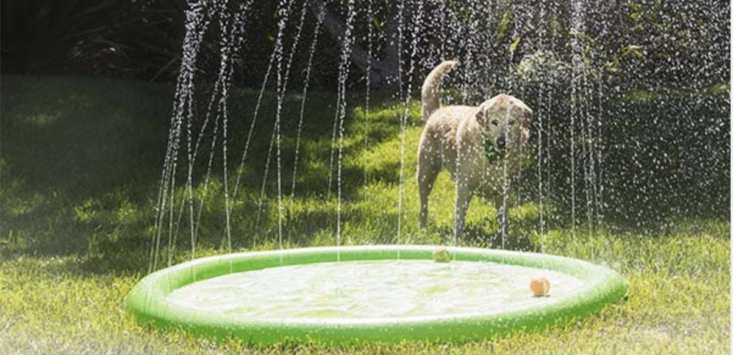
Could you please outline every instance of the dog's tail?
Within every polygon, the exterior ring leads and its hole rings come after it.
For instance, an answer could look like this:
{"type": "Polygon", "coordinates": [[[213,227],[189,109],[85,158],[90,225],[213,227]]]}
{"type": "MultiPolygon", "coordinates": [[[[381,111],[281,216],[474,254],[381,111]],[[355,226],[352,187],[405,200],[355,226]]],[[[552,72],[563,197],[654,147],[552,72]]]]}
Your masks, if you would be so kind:
{"type": "Polygon", "coordinates": [[[425,80],[422,89],[422,104],[423,120],[427,120],[431,114],[440,108],[440,87],[444,76],[459,62],[455,61],[444,61],[432,70],[425,80]]]}

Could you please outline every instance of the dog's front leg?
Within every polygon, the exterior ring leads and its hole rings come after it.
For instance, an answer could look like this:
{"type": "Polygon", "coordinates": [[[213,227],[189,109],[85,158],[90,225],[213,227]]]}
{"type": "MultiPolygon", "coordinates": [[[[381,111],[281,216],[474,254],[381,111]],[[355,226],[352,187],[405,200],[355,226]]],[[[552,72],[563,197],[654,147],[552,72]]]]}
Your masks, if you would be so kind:
{"type": "Polygon", "coordinates": [[[508,227],[508,215],[509,203],[507,200],[505,204],[504,198],[498,198],[495,202],[495,206],[497,213],[497,218],[499,225],[499,232],[502,237],[507,235],[508,227]]]}
{"type": "Polygon", "coordinates": [[[454,236],[457,238],[462,236],[464,231],[465,221],[465,217],[472,197],[472,193],[470,189],[467,185],[468,184],[462,183],[459,178],[456,185],[456,196],[455,213],[454,232],[454,236]]]}

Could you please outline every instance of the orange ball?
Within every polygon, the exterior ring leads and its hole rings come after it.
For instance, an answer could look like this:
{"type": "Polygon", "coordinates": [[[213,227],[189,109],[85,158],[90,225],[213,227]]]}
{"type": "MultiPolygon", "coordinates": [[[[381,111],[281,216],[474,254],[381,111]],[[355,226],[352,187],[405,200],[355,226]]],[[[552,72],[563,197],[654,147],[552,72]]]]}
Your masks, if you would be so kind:
{"type": "Polygon", "coordinates": [[[530,283],[530,288],[533,293],[535,297],[539,297],[544,296],[548,294],[550,290],[550,284],[548,280],[544,277],[539,277],[537,278],[533,278],[530,283]]]}

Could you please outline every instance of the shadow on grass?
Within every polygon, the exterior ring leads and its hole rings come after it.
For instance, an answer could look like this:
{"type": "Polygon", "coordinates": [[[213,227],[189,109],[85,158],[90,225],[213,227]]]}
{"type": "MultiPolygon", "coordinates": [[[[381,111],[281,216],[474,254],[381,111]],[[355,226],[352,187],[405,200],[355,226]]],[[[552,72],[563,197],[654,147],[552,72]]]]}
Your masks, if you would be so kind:
{"type": "MultiPolygon", "coordinates": [[[[165,151],[173,92],[170,87],[143,83],[65,78],[33,78],[3,77],[0,173],[4,176],[0,196],[3,207],[0,212],[0,255],[77,255],[90,271],[143,270],[147,268],[148,253],[153,241],[154,210],[165,151]]],[[[251,115],[258,93],[238,90],[232,97],[232,112],[244,112],[243,116],[230,114],[229,151],[230,181],[241,170],[241,193],[234,209],[237,240],[245,240],[234,245],[251,247],[257,238],[270,238],[273,212],[262,213],[259,227],[254,220],[258,208],[275,113],[275,96],[269,93],[265,95],[245,165],[238,166],[252,119],[251,115]]],[[[335,101],[332,94],[314,92],[309,95],[302,130],[296,194],[315,199],[316,204],[336,194],[336,162],[330,165],[335,101]],[[328,186],[329,169],[333,175],[333,186],[328,186]]],[[[291,96],[284,102],[281,162],[284,193],[290,195],[301,97],[291,96]]],[[[376,145],[393,138],[399,133],[401,112],[387,97],[376,92],[369,130],[369,143],[376,145]]],[[[345,157],[359,156],[364,148],[363,135],[345,137],[343,142],[342,195],[343,200],[355,199],[363,183],[364,169],[345,157]]],[[[322,230],[331,231],[336,212],[315,211],[298,216],[304,220],[290,223],[308,231],[290,236],[294,243],[306,244],[309,236],[322,230]]],[[[225,228],[223,206],[204,206],[200,235],[211,236],[200,239],[203,244],[218,248],[225,228]]],[[[209,126],[193,173],[194,185],[200,188],[205,177],[212,134],[209,126]]],[[[276,156],[273,150],[262,203],[268,209],[277,195],[276,156]]],[[[213,191],[222,174],[221,141],[217,141],[213,163],[213,182],[208,188],[213,191]]],[[[365,130],[364,113],[357,108],[348,114],[347,130],[365,130]]],[[[198,132],[202,123],[200,119],[194,122],[193,132],[198,132]]],[[[186,247],[184,236],[180,236],[180,248],[186,247]]],[[[183,184],[186,178],[180,175],[178,184],[183,184]]],[[[210,193],[215,202],[216,190],[210,193]]]]}
{"type": "MultiPolygon", "coordinates": [[[[0,189],[0,256],[40,255],[77,257],[80,272],[146,272],[150,251],[155,242],[154,213],[166,143],[173,91],[168,87],[141,83],[98,80],[3,77],[0,171],[4,179],[0,189]]],[[[404,159],[405,175],[401,177],[401,123],[404,107],[384,93],[374,93],[368,121],[359,98],[353,97],[345,126],[341,175],[341,207],[337,198],[338,143],[333,141],[334,93],[309,93],[298,154],[295,199],[290,203],[301,100],[297,95],[287,97],[283,108],[280,182],[284,201],[283,220],[278,220],[278,193],[277,156],[270,148],[275,112],[275,96],[270,92],[265,95],[244,166],[238,164],[246,143],[258,92],[238,91],[232,97],[228,142],[229,188],[241,172],[240,193],[233,199],[230,220],[232,249],[277,247],[281,222],[284,246],[336,245],[336,223],[341,209],[342,243],[440,243],[452,235],[451,219],[425,232],[418,230],[414,185],[415,146],[423,123],[418,120],[419,105],[411,105],[404,159]],[[396,210],[399,179],[405,178],[404,211],[396,210]]],[[[212,177],[204,190],[212,136],[210,125],[193,171],[197,256],[228,250],[221,141],[217,141],[212,163],[212,177]],[[200,199],[205,201],[198,220],[200,199]]],[[[653,175],[672,169],[672,162],[643,173],[613,167],[626,165],[630,147],[613,147],[609,152],[604,169],[611,173],[614,209],[629,205],[629,211],[662,209],[673,212],[653,223],[652,228],[665,229],[677,218],[695,216],[687,209],[673,210],[678,198],[693,196],[700,188],[687,188],[671,199],[658,198],[667,191],[653,175]],[[625,175],[641,177],[627,187],[621,180],[625,175]],[[649,191],[628,192],[648,185],[655,187],[649,191]]],[[[511,224],[510,236],[503,240],[493,219],[467,223],[467,244],[521,250],[538,250],[531,240],[540,223],[538,213],[524,213],[511,224]]],[[[184,194],[185,171],[180,171],[175,197],[176,206],[171,235],[166,224],[161,236],[159,262],[166,265],[168,241],[178,252],[170,259],[175,262],[189,258],[192,252],[187,200],[184,194]]],[[[557,162],[554,169],[555,197],[543,201],[554,213],[545,216],[545,230],[552,228],[569,229],[567,189],[568,174],[563,164],[557,162]]],[[[640,217],[627,214],[606,220],[606,227],[636,228],[640,217]]],[[[728,177],[714,172],[701,188],[713,186],[713,191],[727,191],[728,177]]],[[[525,200],[537,202],[537,177],[531,173],[525,175],[525,200]]],[[[717,206],[728,197],[708,191],[703,196],[717,206]]],[[[643,133],[651,130],[638,119],[630,127],[643,133]]],[[[439,206],[441,215],[451,214],[452,206],[439,206]]],[[[716,213],[708,218],[726,219],[728,214],[716,213]]],[[[203,120],[195,121],[192,130],[198,132],[203,120]]],[[[608,129],[608,135],[629,133],[619,127],[621,133],[608,129]]],[[[185,147],[179,160],[185,166],[185,147]]],[[[706,204],[702,199],[691,210],[706,204]]],[[[685,153],[686,160],[696,156],[685,153]]],[[[559,141],[556,150],[564,147],[559,141]]]]}

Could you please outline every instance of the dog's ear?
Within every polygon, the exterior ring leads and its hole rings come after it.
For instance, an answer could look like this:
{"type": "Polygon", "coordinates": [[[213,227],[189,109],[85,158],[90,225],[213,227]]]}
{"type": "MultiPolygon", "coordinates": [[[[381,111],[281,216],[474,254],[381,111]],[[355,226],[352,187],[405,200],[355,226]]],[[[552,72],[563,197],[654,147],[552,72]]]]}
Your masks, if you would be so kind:
{"type": "Polygon", "coordinates": [[[524,111],[522,119],[525,125],[529,125],[533,116],[533,110],[528,107],[524,111]]]}
{"type": "Polygon", "coordinates": [[[485,123],[485,118],[486,114],[484,110],[483,106],[479,106],[479,109],[477,113],[476,114],[476,120],[480,125],[484,125],[485,123]]]}
{"type": "Polygon", "coordinates": [[[477,122],[483,125],[487,124],[487,113],[491,110],[493,106],[496,102],[496,100],[490,99],[489,99],[478,106],[478,111],[476,115],[476,118],[477,122]]]}

